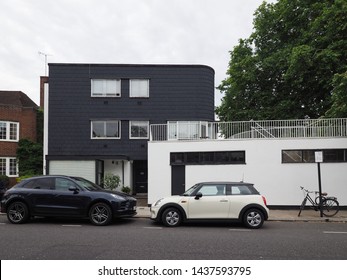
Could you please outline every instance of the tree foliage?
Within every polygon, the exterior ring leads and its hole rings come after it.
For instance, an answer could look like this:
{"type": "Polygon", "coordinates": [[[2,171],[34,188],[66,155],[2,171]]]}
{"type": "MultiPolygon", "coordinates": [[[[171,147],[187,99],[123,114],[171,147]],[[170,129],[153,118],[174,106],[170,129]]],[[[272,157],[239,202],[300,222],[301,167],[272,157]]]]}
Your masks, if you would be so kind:
{"type": "Polygon", "coordinates": [[[347,88],[345,84],[347,65],[347,0],[280,0],[275,3],[264,3],[255,11],[254,26],[254,31],[249,38],[239,40],[239,44],[231,51],[227,77],[218,87],[224,94],[221,105],[215,110],[222,121],[260,119],[283,119],[308,117],[317,118],[325,115],[330,117],[347,116],[340,111],[346,103],[347,88]]]}
{"type": "Polygon", "coordinates": [[[33,142],[28,139],[20,139],[18,143],[17,153],[19,176],[27,176],[38,175],[42,174],[43,168],[43,151],[42,144],[33,142]]]}

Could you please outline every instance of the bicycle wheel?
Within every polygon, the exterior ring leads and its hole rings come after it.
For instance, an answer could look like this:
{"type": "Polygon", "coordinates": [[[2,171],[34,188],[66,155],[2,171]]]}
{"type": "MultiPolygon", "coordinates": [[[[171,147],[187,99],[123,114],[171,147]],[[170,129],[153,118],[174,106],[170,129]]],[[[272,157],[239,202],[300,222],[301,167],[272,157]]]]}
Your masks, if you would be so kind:
{"type": "Polygon", "coordinates": [[[337,200],[330,198],[326,198],[328,199],[324,199],[322,203],[322,211],[324,216],[331,217],[337,214],[339,210],[339,204],[337,200]]]}
{"type": "Polygon", "coordinates": [[[304,210],[306,203],[307,199],[306,196],[302,202],[301,207],[300,205],[300,210],[298,214],[299,217],[300,215],[302,210],[304,210]]]}

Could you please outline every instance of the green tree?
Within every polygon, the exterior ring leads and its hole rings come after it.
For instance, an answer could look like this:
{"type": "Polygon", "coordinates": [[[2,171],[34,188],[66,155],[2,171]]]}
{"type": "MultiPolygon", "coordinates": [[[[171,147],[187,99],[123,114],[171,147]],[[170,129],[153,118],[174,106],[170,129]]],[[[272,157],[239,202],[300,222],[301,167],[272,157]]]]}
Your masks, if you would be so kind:
{"type": "Polygon", "coordinates": [[[346,72],[342,74],[336,74],[334,77],[333,82],[334,88],[332,94],[332,105],[330,109],[326,112],[325,117],[342,118],[347,118],[347,72],[346,72]]]}
{"type": "Polygon", "coordinates": [[[28,139],[20,139],[18,143],[17,153],[19,176],[27,176],[38,175],[42,174],[43,168],[43,151],[42,144],[33,142],[28,139]]]}
{"type": "MultiPolygon", "coordinates": [[[[280,0],[275,3],[264,3],[255,11],[254,26],[254,31],[249,38],[240,40],[238,45],[231,51],[227,77],[218,87],[224,95],[221,105],[215,110],[222,121],[259,119],[278,119],[301,118],[307,116],[314,118],[324,116],[334,102],[334,90],[346,94],[347,88],[336,89],[334,76],[346,72],[347,68],[347,0],[280,0]]],[[[329,116],[334,117],[331,110],[329,116]]]]}

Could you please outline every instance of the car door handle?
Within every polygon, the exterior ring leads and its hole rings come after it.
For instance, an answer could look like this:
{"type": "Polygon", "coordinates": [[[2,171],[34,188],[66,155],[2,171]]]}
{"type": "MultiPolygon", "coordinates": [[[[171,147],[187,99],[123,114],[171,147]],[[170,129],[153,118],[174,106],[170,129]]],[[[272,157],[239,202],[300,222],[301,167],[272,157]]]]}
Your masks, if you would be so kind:
{"type": "Polygon", "coordinates": [[[228,200],[220,200],[220,202],[228,202],[228,200]]]}

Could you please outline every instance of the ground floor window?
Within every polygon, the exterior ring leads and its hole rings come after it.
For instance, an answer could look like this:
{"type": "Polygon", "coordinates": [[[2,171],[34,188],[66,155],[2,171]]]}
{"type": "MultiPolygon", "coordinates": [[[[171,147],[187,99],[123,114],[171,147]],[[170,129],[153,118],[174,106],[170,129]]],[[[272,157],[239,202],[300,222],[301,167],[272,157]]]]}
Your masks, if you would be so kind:
{"type": "Polygon", "coordinates": [[[5,175],[11,177],[19,176],[18,175],[18,170],[17,159],[15,158],[1,157],[0,160],[0,175],[5,175]]]}
{"type": "Polygon", "coordinates": [[[347,149],[319,149],[321,150],[315,149],[306,149],[304,150],[282,150],[282,163],[314,163],[315,161],[315,152],[318,151],[322,151],[323,153],[323,162],[329,163],[334,162],[347,162],[347,149]]]}
{"type": "Polygon", "coordinates": [[[231,164],[246,164],[245,157],[245,151],[215,151],[213,152],[178,152],[170,153],[170,165],[198,165],[231,164]]]}

